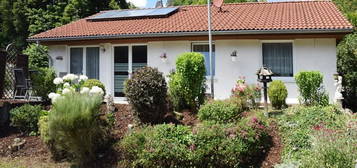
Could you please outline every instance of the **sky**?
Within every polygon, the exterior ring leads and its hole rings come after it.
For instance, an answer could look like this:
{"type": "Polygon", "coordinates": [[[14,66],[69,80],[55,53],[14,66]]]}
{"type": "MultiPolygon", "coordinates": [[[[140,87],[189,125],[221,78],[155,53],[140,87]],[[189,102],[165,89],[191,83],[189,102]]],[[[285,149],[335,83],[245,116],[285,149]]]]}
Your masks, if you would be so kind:
{"type": "MultiPolygon", "coordinates": [[[[127,1],[132,3],[136,6],[140,8],[151,8],[155,7],[155,5],[157,0],[127,0],[127,1]]],[[[274,2],[289,1],[298,1],[296,0],[266,0],[269,2],[274,2]]],[[[168,0],[163,0],[164,4],[166,4],[166,1],[168,0]]]]}

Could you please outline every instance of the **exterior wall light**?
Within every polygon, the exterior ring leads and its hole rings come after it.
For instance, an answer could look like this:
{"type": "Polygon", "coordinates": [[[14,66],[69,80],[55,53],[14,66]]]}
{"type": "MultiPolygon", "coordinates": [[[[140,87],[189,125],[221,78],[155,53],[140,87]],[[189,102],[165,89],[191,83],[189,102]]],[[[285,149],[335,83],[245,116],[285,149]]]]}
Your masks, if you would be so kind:
{"type": "Polygon", "coordinates": [[[165,52],[161,54],[160,57],[160,58],[164,64],[167,60],[167,56],[165,52]]]}
{"type": "Polygon", "coordinates": [[[233,62],[235,62],[237,58],[237,52],[235,49],[231,54],[231,58],[233,62]]]}

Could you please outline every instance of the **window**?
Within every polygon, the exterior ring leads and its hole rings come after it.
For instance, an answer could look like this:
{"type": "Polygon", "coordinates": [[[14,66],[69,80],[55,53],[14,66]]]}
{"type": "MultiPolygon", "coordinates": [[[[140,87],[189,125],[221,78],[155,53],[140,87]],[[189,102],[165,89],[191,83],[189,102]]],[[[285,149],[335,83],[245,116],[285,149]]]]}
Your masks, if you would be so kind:
{"type": "Polygon", "coordinates": [[[93,47],[81,48],[77,47],[79,48],[71,48],[70,51],[70,73],[77,74],[85,74],[91,79],[99,79],[99,47],[93,47]]]}
{"type": "Polygon", "coordinates": [[[271,69],[275,76],[289,77],[293,76],[293,60],[292,43],[263,43],[263,65],[271,69]]]}
{"type": "MultiPolygon", "coordinates": [[[[210,64],[209,51],[209,44],[193,44],[192,47],[192,51],[194,52],[198,52],[203,54],[205,58],[206,75],[208,76],[212,75],[210,73],[210,66],[211,68],[210,64]]],[[[214,64],[212,71],[213,69],[213,75],[215,75],[215,45],[212,45],[212,50],[213,66],[214,64]]]]}

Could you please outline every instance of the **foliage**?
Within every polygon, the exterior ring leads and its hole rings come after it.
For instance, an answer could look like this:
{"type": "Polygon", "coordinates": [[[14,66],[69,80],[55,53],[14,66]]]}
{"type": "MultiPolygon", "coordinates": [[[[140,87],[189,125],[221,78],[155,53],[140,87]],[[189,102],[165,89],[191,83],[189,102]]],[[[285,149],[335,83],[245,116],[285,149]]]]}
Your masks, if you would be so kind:
{"type": "Polygon", "coordinates": [[[344,89],[343,94],[344,100],[344,105],[353,110],[353,111],[357,111],[357,106],[356,102],[357,98],[357,33],[347,35],[343,41],[339,43],[338,48],[338,61],[337,59],[338,71],[341,75],[342,73],[343,79],[342,84],[344,89]]]}
{"type": "Polygon", "coordinates": [[[49,66],[48,53],[48,48],[45,46],[39,45],[32,43],[34,44],[30,44],[23,53],[29,56],[29,67],[32,69],[41,68],[45,68],[49,66]]]}
{"type": "Polygon", "coordinates": [[[85,81],[83,85],[83,87],[93,88],[91,87],[96,86],[102,89],[104,93],[102,94],[105,95],[106,95],[105,85],[103,83],[96,79],[89,79],[85,81]]]}
{"type": "Polygon", "coordinates": [[[282,81],[278,80],[274,80],[270,85],[268,89],[268,93],[270,101],[273,107],[277,109],[281,109],[282,107],[286,105],[286,103],[285,101],[288,95],[288,93],[287,89],[285,85],[282,81]]]}
{"type": "Polygon", "coordinates": [[[37,125],[39,118],[45,113],[42,111],[42,107],[38,105],[34,106],[33,106],[29,104],[25,104],[25,105],[18,107],[15,108],[10,111],[10,114],[11,126],[13,126],[19,129],[21,132],[26,133],[36,134],[38,130],[38,125],[37,125]]]}
{"type": "Polygon", "coordinates": [[[122,163],[123,167],[219,167],[235,167],[248,166],[252,163],[251,159],[253,155],[261,152],[267,145],[266,141],[268,137],[263,123],[257,118],[253,117],[242,121],[239,125],[231,124],[224,124],[204,123],[195,127],[191,130],[188,126],[166,124],[146,127],[136,130],[125,136],[119,145],[124,157],[122,163]]]}
{"type": "Polygon", "coordinates": [[[232,91],[231,99],[239,106],[243,108],[243,110],[247,110],[249,109],[256,108],[257,104],[256,103],[256,99],[260,99],[261,97],[261,86],[257,84],[257,85],[247,85],[244,77],[240,77],[240,78],[236,83],[232,91]]]}
{"type": "MultiPolygon", "coordinates": [[[[168,6],[175,5],[173,6],[186,5],[194,5],[207,4],[207,0],[173,0],[169,2],[168,1],[168,6]]],[[[258,0],[224,0],[225,3],[230,3],[247,2],[258,2],[258,0]]]]}
{"type": "Polygon", "coordinates": [[[98,95],[89,96],[82,94],[75,93],[70,95],[66,94],[60,99],[59,99],[53,103],[53,108],[49,115],[49,137],[54,140],[56,148],[65,151],[74,156],[74,158],[79,167],[91,167],[90,162],[96,158],[95,153],[101,146],[103,142],[105,133],[100,124],[99,115],[100,111],[99,109],[102,102],[102,97],[98,95]]]}
{"type": "Polygon", "coordinates": [[[190,110],[196,111],[199,107],[204,102],[205,90],[205,82],[206,80],[205,75],[205,71],[204,56],[199,53],[190,52],[192,53],[185,53],[179,56],[176,62],[176,71],[170,75],[169,88],[169,93],[173,102],[175,109],[180,110],[187,108],[192,109],[190,110]]]}
{"type": "Polygon", "coordinates": [[[240,107],[236,104],[230,101],[226,101],[218,100],[216,101],[212,101],[207,103],[200,108],[198,112],[198,118],[203,121],[203,120],[214,121],[220,123],[224,123],[237,121],[240,117],[241,118],[240,114],[242,111],[241,107],[240,107]]]}
{"type": "Polygon", "coordinates": [[[49,100],[47,96],[50,92],[54,92],[56,89],[56,87],[52,80],[54,80],[56,76],[55,71],[51,68],[38,68],[38,73],[33,75],[31,78],[33,83],[33,90],[34,90],[36,95],[41,97],[43,101],[47,101],[49,100]]]}
{"type": "Polygon", "coordinates": [[[319,168],[320,167],[332,168],[339,167],[354,167],[356,163],[357,149],[357,121],[349,121],[347,128],[337,129],[337,130],[320,127],[315,127],[312,136],[312,147],[310,151],[301,159],[302,165],[301,167],[319,168]]]}
{"type": "Polygon", "coordinates": [[[323,75],[318,71],[304,71],[297,73],[295,76],[295,80],[300,92],[301,100],[305,105],[328,105],[328,96],[322,85],[323,81],[323,75]]]}
{"type": "Polygon", "coordinates": [[[15,42],[15,45],[21,50],[26,48],[28,35],[33,35],[73,21],[82,18],[89,16],[104,10],[113,9],[113,5],[122,9],[126,9],[133,6],[125,0],[100,0],[102,1],[94,0],[31,0],[27,1],[23,0],[0,0],[0,25],[1,29],[0,36],[0,47],[4,47],[11,42],[15,42]]]}
{"type": "Polygon", "coordinates": [[[355,28],[357,25],[357,0],[332,0],[342,12],[352,24],[355,28]]]}
{"type": "Polygon", "coordinates": [[[132,78],[125,82],[125,87],[124,91],[126,96],[140,119],[144,122],[156,123],[161,122],[165,114],[167,102],[166,103],[167,89],[166,82],[164,77],[162,73],[157,70],[159,69],[148,67],[144,67],[139,69],[133,74],[132,78]]]}
{"type": "Polygon", "coordinates": [[[284,161],[289,160],[300,160],[305,154],[311,150],[313,143],[311,134],[314,129],[312,128],[322,126],[326,128],[333,129],[343,128],[347,117],[335,106],[328,106],[324,107],[320,106],[295,106],[297,107],[292,107],[285,110],[283,115],[279,117],[279,125],[283,138],[284,149],[282,157],[284,161]]]}

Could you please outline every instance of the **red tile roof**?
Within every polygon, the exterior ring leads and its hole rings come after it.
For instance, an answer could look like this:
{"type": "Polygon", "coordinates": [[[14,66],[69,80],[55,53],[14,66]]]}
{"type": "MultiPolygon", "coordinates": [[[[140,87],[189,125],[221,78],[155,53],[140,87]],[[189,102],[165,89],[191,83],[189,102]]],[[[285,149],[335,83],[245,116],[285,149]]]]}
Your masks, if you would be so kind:
{"type": "MultiPolygon", "coordinates": [[[[303,1],[299,2],[271,2],[245,3],[225,4],[222,8],[224,12],[220,12],[216,7],[212,7],[212,17],[213,31],[216,33],[229,33],[238,34],[243,33],[248,34],[253,33],[257,34],[278,33],[293,33],[302,32],[306,33],[321,32],[351,32],[353,27],[341,13],[333,3],[329,1],[303,1]]],[[[207,10],[206,5],[197,5],[195,6],[180,6],[178,12],[167,17],[155,18],[139,18],[105,21],[89,21],[85,18],[30,37],[30,40],[89,39],[94,38],[98,39],[113,38],[135,37],[166,36],[173,35],[177,36],[202,33],[207,32],[207,10]]]]}

